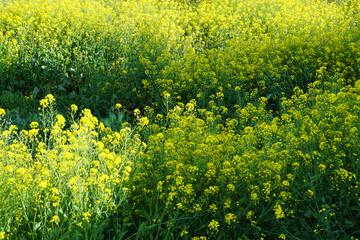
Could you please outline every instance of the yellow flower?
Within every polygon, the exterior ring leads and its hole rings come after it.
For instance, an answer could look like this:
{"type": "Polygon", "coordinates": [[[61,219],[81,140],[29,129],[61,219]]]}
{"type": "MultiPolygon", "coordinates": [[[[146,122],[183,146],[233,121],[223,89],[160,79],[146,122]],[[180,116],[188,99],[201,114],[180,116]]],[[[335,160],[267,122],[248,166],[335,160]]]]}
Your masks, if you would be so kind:
{"type": "Polygon", "coordinates": [[[77,181],[75,177],[71,177],[73,178],[69,179],[69,184],[71,185],[75,185],[77,181]]]}
{"type": "Polygon", "coordinates": [[[292,164],[293,168],[295,169],[299,168],[299,163],[296,162],[292,164]]]}
{"type": "Polygon", "coordinates": [[[193,207],[194,210],[198,212],[200,212],[202,210],[200,205],[199,204],[195,204],[193,207]]]}
{"type": "Polygon", "coordinates": [[[115,106],[115,109],[119,111],[122,107],[123,106],[119,103],[118,102],[115,106]]]}
{"type": "Polygon", "coordinates": [[[54,215],[50,221],[50,222],[54,222],[58,225],[60,221],[60,218],[56,215],[54,215]]]}
{"type": "Polygon", "coordinates": [[[37,136],[39,131],[39,129],[30,129],[32,130],[28,130],[30,131],[28,132],[30,137],[37,136]]]}
{"type": "Polygon", "coordinates": [[[321,171],[321,172],[325,172],[326,168],[326,165],[322,164],[319,164],[318,166],[321,171]]]}
{"type": "Polygon", "coordinates": [[[78,109],[77,105],[73,104],[71,106],[71,111],[74,113],[76,113],[78,109]]]}
{"type": "Polygon", "coordinates": [[[39,123],[37,122],[32,122],[30,125],[31,128],[34,129],[35,129],[39,127],[39,123]]]}
{"type": "Polygon", "coordinates": [[[292,174],[288,174],[286,175],[288,179],[292,181],[293,179],[294,181],[294,175],[292,174]]]}
{"type": "Polygon", "coordinates": [[[88,221],[89,221],[90,216],[91,218],[91,213],[87,212],[85,212],[81,215],[83,215],[83,220],[88,221]]]}
{"type": "Polygon", "coordinates": [[[225,217],[225,220],[228,225],[230,225],[235,222],[236,222],[237,217],[236,215],[232,213],[228,213],[225,217]]]}
{"type": "Polygon", "coordinates": [[[285,234],[281,234],[279,237],[279,239],[281,239],[285,240],[286,238],[285,234]]]}
{"type": "Polygon", "coordinates": [[[309,197],[310,198],[314,195],[313,191],[309,190],[308,189],[306,193],[309,197]]]}
{"type": "Polygon", "coordinates": [[[280,219],[285,217],[285,215],[281,206],[282,205],[276,204],[274,208],[275,214],[277,219],[280,219]]]}
{"type": "Polygon", "coordinates": [[[199,236],[201,237],[193,237],[192,240],[207,240],[207,237],[203,236],[199,236]]]}
{"type": "Polygon", "coordinates": [[[140,110],[139,109],[135,109],[134,112],[135,117],[138,117],[140,114],[140,110]]]}
{"type": "Polygon", "coordinates": [[[5,239],[5,232],[0,232],[0,239],[5,239]]]}
{"type": "MultiPolygon", "coordinates": [[[[4,116],[6,113],[6,111],[4,109],[0,108],[0,117],[4,116]]],[[[0,234],[0,236],[1,236],[1,235],[0,234]]]]}
{"type": "Polygon", "coordinates": [[[229,191],[234,192],[235,190],[235,186],[232,184],[228,184],[227,187],[229,191]]]}
{"type": "Polygon", "coordinates": [[[139,119],[139,125],[142,127],[144,127],[148,125],[149,123],[149,119],[147,117],[143,117],[139,119]]]}
{"type": "Polygon", "coordinates": [[[170,97],[170,94],[169,93],[165,93],[164,96],[164,97],[167,101],[170,97]]]}
{"type": "Polygon", "coordinates": [[[125,172],[130,173],[132,170],[133,169],[129,166],[125,166],[124,171],[127,171],[125,172]]]}
{"type": "Polygon", "coordinates": [[[212,212],[216,212],[217,210],[217,206],[215,204],[211,204],[209,207],[209,208],[212,212]]]}
{"type": "Polygon", "coordinates": [[[48,94],[45,98],[50,102],[48,103],[53,103],[55,100],[54,96],[52,94],[48,94]]]}
{"type": "Polygon", "coordinates": [[[231,199],[229,198],[225,200],[224,205],[225,210],[226,208],[230,208],[231,206],[231,199]]]}
{"type": "Polygon", "coordinates": [[[12,124],[9,128],[9,131],[12,133],[16,134],[18,130],[17,126],[13,125],[12,124]]]}
{"type": "Polygon", "coordinates": [[[288,181],[287,182],[286,180],[282,182],[282,184],[284,187],[288,187],[290,185],[288,181]]]}
{"type": "Polygon", "coordinates": [[[188,234],[188,231],[184,230],[182,230],[181,235],[181,237],[184,235],[188,234]]]}
{"type": "Polygon", "coordinates": [[[208,227],[210,230],[218,232],[219,231],[218,229],[220,225],[218,221],[213,220],[209,223],[208,227]]]}
{"type": "Polygon", "coordinates": [[[251,200],[255,200],[254,201],[258,199],[258,194],[253,192],[252,194],[251,192],[251,200]]]}
{"type": "Polygon", "coordinates": [[[253,215],[253,211],[249,210],[251,211],[248,211],[246,215],[247,219],[251,219],[253,215]]]}
{"type": "Polygon", "coordinates": [[[47,181],[42,181],[39,183],[39,187],[42,189],[45,189],[47,186],[47,181]]]}
{"type": "Polygon", "coordinates": [[[44,98],[45,99],[40,100],[40,105],[44,107],[45,108],[49,106],[54,102],[55,102],[55,99],[53,95],[49,94],[44,98]]]}

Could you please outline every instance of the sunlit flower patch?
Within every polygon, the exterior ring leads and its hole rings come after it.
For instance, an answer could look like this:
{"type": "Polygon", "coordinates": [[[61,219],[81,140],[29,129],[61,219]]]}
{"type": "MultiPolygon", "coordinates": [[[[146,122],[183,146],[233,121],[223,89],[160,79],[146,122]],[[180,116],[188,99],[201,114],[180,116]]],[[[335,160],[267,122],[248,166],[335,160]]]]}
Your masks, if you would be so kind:
{"type": "Polygon", "coordinates": [[[351,0],[328,1],[324,0],[111,0],[15,0],[1,2],[0,10],[0,239],[292,239],[359,239],[360,200],[359,191],[360,63],[359,1],[351,0]],[[15,118],[12,99],[5,96],[18,93],[27,101],[35,103],[37,111],[23,121],[15,118]]]}

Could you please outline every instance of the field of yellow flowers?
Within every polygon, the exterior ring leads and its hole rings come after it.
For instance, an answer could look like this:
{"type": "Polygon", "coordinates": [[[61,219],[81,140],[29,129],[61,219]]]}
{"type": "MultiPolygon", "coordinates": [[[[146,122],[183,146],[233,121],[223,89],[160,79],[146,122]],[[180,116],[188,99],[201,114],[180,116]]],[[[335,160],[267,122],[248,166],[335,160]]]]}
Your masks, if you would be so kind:
{"type": "Polygon", "coordinates": [[[197,240],[230,239],[360,239],[360,28],[360,2],[355,0],[38,0],[1,0],[0,12],[0,239],[182,239],[197,240]]]}

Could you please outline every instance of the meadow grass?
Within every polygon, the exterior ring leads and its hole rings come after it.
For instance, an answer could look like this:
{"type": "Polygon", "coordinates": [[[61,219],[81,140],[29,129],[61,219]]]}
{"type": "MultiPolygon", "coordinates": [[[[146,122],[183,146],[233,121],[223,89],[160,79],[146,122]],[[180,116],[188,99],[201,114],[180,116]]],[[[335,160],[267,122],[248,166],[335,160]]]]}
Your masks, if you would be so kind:
{"type": "Polygon", "coordinates": [[[221,0],[198,1],[188,0],[134,0],[130,1],[94,0],[1,1],[0,15],[0,239],[323,239],[358,239],[360,235],[359,157],[360,99],[360,56],[359,1],[286,0],[221,0]]]}

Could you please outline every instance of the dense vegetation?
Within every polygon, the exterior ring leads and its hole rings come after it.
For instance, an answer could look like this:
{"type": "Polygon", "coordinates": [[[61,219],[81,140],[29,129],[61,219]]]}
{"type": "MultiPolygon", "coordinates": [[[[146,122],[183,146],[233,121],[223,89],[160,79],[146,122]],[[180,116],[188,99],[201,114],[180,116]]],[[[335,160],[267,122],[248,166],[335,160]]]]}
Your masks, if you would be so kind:
{"type": "Polygon", "coordinates": [[[360,160],[360,33],[359,28],[360,4],[357,0],[337,1],[315,0],[52,0],[3,0],[0,11],[0,239],[319,239],[356,239],[360,237],[360,160]]]}

